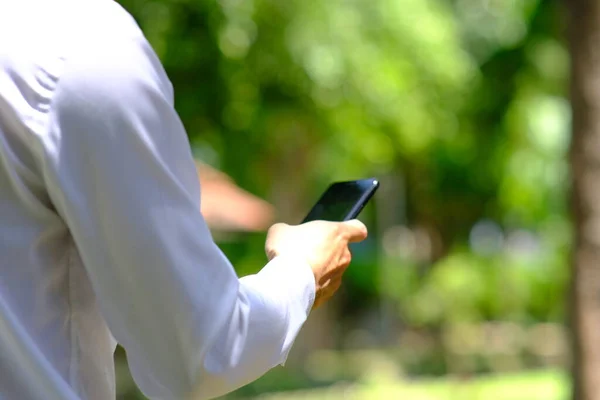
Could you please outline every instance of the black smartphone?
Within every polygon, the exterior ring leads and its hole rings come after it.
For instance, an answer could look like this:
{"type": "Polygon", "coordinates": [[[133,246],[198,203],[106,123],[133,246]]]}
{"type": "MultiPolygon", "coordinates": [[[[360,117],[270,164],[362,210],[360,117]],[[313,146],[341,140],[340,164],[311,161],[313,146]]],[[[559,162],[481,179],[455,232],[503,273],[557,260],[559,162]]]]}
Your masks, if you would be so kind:
{"type": "Polygon", "coordinates": [[[374,194],[379,186],[379,182],[373,178],[333,183],[324,193],[302,222],[303,223],[315,220],[324,220],[338,222],[346,221],[356,218],[364,207],[374,194]]]}

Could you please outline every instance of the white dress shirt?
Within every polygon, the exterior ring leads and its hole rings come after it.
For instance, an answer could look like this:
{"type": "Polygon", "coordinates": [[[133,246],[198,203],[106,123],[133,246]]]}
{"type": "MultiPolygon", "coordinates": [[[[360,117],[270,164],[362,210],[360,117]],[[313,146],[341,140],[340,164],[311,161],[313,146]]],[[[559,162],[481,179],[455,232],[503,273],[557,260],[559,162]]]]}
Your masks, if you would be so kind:
{"type": "Polygon", "coordinates": [[[195,391],[196,398],[210,398],[229,392],[253,380],[284,361],[313,304],[315,286],[312,271],[305,261],[284,254],[270,262],[256,275],[238,279],[230,263],[215,244],[199,210],[200,188],[186,133],[174,109],[172,87],[156,55],[129,14],[111,0],[0,0],[0,400],[115,399],[113,352],[118,341],[126,350],[134,379],[148,398],[181,399],[195,391]]]}

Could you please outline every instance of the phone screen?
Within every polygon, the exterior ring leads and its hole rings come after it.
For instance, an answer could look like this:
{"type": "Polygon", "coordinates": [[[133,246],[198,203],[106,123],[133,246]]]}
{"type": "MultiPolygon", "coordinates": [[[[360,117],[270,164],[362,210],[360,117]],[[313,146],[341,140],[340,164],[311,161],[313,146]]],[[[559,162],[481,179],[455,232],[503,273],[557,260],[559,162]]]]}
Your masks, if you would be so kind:
{"type": "Polygon", "coordinates": [[[330,186],[311,210],[303,222],[315,220],[342,221],[355,218],[367,202],[378,187],[378,182],[374,179],[365,179],[353,181],[335,183],[330,186]]]}

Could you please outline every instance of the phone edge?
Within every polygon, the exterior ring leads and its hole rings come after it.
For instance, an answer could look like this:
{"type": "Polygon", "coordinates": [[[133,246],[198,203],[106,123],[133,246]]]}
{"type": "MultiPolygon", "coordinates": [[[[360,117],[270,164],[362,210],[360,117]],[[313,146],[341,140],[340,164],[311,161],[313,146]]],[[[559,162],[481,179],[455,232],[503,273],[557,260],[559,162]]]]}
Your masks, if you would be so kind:
{"type": "Polygon", "coordinates": [[[379,181],[375,178],[370,178],[373,184],[369,191],[364,194],[361,199],[360,203],[355,206],[348,214],[344,219],[344,221],[348,221],[354,219],[356,219],[362,210],[371,198],[372,198],[379,187],[379,181]]]}

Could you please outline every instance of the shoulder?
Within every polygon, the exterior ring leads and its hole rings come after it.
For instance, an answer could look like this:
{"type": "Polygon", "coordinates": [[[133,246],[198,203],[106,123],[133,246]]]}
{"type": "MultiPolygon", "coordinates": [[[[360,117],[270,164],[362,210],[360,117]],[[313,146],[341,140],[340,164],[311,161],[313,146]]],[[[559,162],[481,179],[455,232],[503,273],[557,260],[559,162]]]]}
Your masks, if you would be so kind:
{"type": "Polygon", "coordinates": [[[62,108],[67,107],[77,112],[98,110],[121,112],[128,110],[135,113],[137,105],[142,104],[148,96],[161,97],[172,103],[172,88],[160,61],[143,34],[129,13],[114,1],[98,0],[89,2],[93,5],[80,12],[85,16],[95,14],[98,18],[85,27],[81,23],[75,31],[81,33],[78,39],[72,42],[70,48],[66,53],[56,91],[53,107],[62,108]]]}
{"type": "Polygon", "coordinates": [[[45,103],[54,103],[59,92],[78,98],[85,97],[94,97],[98,100],[110,94],[105,100],[119,100],[119,94],[126,95],[128,91],[138,90],[141,85],[153,85],[167,94],[171,91],[170,84],[159,60],[134,19],[122,6],[111,0],[22,0],[15,2],[0,0],[0,81],[4,75],[24,93],[36,93],[36,97],[43,97],[45,103]]]}
{"type": "Polygon", "coordinates": [[[143,39],[144,35],[134,19],[122,6],[112,0],[21,0],[17,2],[0,0],[0,52],[4,53],[30,56],[34,62],[37,54],[47,57],[53,56],[63,58],[73,53],[89,47],[108,43],[117,45],[125,39],[143,39]]]}

